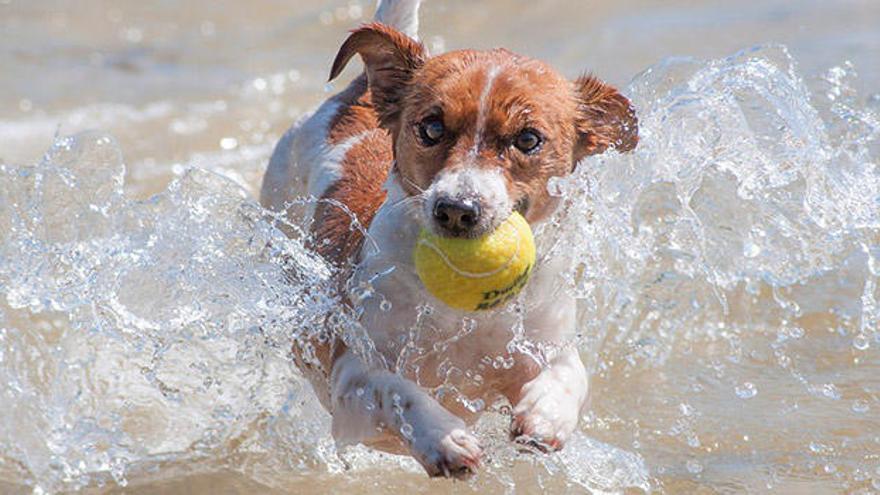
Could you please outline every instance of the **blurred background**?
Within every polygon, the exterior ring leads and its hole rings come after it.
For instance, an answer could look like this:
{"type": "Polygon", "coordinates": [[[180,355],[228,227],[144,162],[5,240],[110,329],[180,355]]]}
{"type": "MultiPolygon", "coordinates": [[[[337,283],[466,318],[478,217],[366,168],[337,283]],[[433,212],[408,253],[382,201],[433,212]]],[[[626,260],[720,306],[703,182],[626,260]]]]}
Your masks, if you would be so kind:
{"type": "MultiPolygon", "coordinates": [[[[39,158],[57,132],[67,134],[101,127],[119,138],[128,167],[128,189],[141,196],[161,190],[172,176],[192,165],[225,172],[254,191],[274,142],[297,117],[320,102],[331,88],[325,85],[330,63],[347,31],[372,17],[374,2],[335,0],[179,1],[97,0],[0,0],[0,160],[28,164],[39,158]]],[[[588,70],[616,85],[626,85],[633,76],[666,57],[720,58],[754,45],[769,42],[787,44],[803,75],[811,75],[848,61],[860,72],[856,89],[867,96],[880,90],[880,2],[873,0],[650,1],[516,0],[426,0],[422,9],[421,37],[432,51],[501,46],[548,61],[573,77],[588,70]]],[[[351,64],[347,77],[360,70],[358,64],[351,64]]]]}
{"type": "Polygon", "coordinates": [[[735,1],[424,0],[420,36],[432,52],[501,46],[548,61],[573,78],[586,70],[622,88],[639,110],[641,142],[634,154],[594,157],[559,189],[569,192],[564,245],[579,262],[567,281],[583,303],[581,355],[595,366],[590,408],[573,445],[554,457],[521,456],[507,443],[504,414],[490,414],[482,432],[493,458],[471,484],[428,482],[415,464],[362,450],[344,459],[335,454],[327,417],[287,357],[291,333],[305,320],[323,321],[325,307],[302,303],[322,278],[301,246],[285,245],[252,202],[273,146],[288,127],[361,70],[352,63],[338,82],[326,83],[329,66],[347,31],[372,17],[373,2],[300,0],[0,0],[0,418],[0,493],[41,493],[71,490],[136,493],[366,493],[374,491],[508,493],[562,492],[773,493],[878,493],[880,483],[880,191],[880,0],[735,1]],[[293,285],[280,266],[293,258],[305,280],[293,285]],[[61,139],[92,128],[108,132],[61,139]]]}

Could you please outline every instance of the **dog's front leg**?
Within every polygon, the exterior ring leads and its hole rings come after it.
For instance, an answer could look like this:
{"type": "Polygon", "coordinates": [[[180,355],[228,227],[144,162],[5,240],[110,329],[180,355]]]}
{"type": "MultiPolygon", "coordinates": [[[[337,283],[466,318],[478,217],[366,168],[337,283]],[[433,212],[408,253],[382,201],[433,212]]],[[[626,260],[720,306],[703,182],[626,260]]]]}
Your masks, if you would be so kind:
{"type": "Polygon", "coordinates": [[[481,450],[476,438],[468,432],[465,423],[459,418],[450,413],[416,384],[390,371],[367,368],[361,359],[350,351],[346,352],[335,360],[331,377],[331,388],[333,411],[333,432],[335,437],[366,441],[382,432],[389,432],[394,435],[408,448],[411,455],[420,462],[430,476],[464,477],[474,472],[479,464],[481,450]]]}
{"type": "Polygon", "coordinates": [[[518,442],[528,444],[547,451],[560,449],[576,428],[588,394],[588,378],[586,370],[575,348],[571,347],[563,350],[552,359],[548,367],[541,370],[536,377],[524,384],[511,401],[514,405],[511,435],[518,442]]]}

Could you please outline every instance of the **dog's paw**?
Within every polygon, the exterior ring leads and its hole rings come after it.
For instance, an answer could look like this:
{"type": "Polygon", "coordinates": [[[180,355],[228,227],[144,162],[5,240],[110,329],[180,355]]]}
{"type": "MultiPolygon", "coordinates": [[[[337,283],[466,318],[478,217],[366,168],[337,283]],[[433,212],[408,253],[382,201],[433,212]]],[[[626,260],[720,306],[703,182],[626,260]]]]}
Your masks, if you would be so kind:
{"type": "Polygon", "coordinates": [[[526,385],[523,389],[524,395],[514,409],[510,433],[514,441],[525,446],[544,452],[560,450],[576,428],[579,420],[580,404],[575,395],[567,391],[564,385],[557,383],[548,384],[537,380],[526,385]]]}
{"type": "Polygon", "coordinates": [[[475,473],[480,464],[482,450],[476,438],[463,428],[457,428],[447,432],[435,431],[414,439],[412,446],[413,455],[422,465],[431,477],[449,477],[464,479],[475,473]]]}

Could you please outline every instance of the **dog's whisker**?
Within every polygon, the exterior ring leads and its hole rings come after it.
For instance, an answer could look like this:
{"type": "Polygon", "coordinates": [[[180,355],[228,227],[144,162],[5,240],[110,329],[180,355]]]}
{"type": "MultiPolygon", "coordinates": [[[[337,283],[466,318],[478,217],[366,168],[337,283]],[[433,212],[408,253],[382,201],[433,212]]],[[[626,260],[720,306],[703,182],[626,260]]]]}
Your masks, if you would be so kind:
{"type": "Polygon", "coordinates": [[[377,218],[383,217],[397,211],[402,210],[407,214],[419,214],[426,199],[424,193],[412,196],[408,196],[394,202],[389,203],[377,211],[377,218]]]}
{"type": "Polygon", "coordinates": [[[413,207],[420,207],[424,204],[425,200],[425,195],[423,194],[413,196],[409,196],[398,201],[390,204],[387,206],[391,209],[397,209],[402,208],[407,210],[413,207]]]}
{"type": "Polygon", "coordinates": [[[399,177],[408,185],[419,192],[420,194],[424,194],[426,191],[411,179],[401,172],[397,166],[396,161],[393,167],[396,172],[397,176],[399,177]]]}

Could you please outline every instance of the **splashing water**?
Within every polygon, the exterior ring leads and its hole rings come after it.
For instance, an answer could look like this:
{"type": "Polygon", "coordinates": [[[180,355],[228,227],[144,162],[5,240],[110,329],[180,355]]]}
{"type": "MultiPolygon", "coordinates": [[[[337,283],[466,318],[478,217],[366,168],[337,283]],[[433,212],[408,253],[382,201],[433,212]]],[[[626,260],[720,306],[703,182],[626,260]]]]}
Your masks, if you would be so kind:
{"type": "Polygon", "coordinates": [[[577,174],[553,184],[558,194],[574,198],[556,222],[572,226],[562,230],[557,246],[583,246],[573,257],[578,266],[571,274],[570,281],[595,314],[606,316],[590,323],[593,334],[604,335],[613,326],[615,339],[673,338],[681,327],[703,335],[732,324],[784,326],[817,313],[829,314],[866,349],[877,338],[876,285],[880,215],[880,171],[875,161],[880,122],[873,111],[859,108],[842,78],[848,71],[835,67],[826,77],[828,107],[816,107],[785,48],[763,46],[707,65],[690,60],[670,60],[646,71],[635,80],[630,91],[641,117],[641,142],[635,155],[604,157],[580,167],[577,174]]]}
{"type": "Polygon", "coordinates": [[[682,59],[669,60],[638,75],[629,91],[640,113],[641,141],[636,154],[603,157],[582,164],[575,175],[555,182],[553,191],[572,199],[556,221],[562,226],[555,248],[561,253],[572,253],[575,265],[568,279],[583,303],[582,335],[599,357],[595,407],[607,414],[594,422],[618,421],[660,479],[658,485],[677,491],[724,482],[752,491],[786,487],[796,478],[828,480],[856,489],[877,476],[878,416],[851,414],[849,403],[861,410],[880,401],[877,265],[880,248],[880,170],[877,159],[880,124],[875,109],[861,107],[848,82],[856,76],[851,66],[834,68],[814,83],[819,93],[812,96],[784,47],[768,46],[750,50],[708,64],[682,59]],[[803,456],[812,438],[834,444],[819,456],[803,456]],[[623,396],[612,389],[628,385],[642,389],[623,396]],[[837,464],[833,474],[815,466],[831,465],[837,464]],[[756,467],[765,475],[750,479],[756,467]],[[612,398],[602,405],[602,393],[612,398]],[[687,458],[713,459],[710,463],[687,458]]]}
{"type": "Polygon", "coordinates": [[[111,138],[97,133],[58,140],[37,167],[2,167],[1,224],[5,233],[0,254],[0,283],[8,305],[0,314],[0,355],[3,403],[17,405],[0,410],[0,466],[22,470],[30,483],[56,488],[83,486],[108,474],[122,484],[131,462],[164,460],[178,452],[182,459],[196,459],[243,434],[269,411],[281,411],[303,401],[303,389],[286,356],[296,329],[308,331],[335,302],[319,290],[329,275],[327,267],[298,243],[283,236],[256,204],[228,179],[193,169],[161,194],[143,203],[126,199],[122,191],[123,168],[119,151],[111,138]]]}
{"type": "MultiPolygon", "coordinates": [[[[875,107],[861,103],[850,86],[855,70],[845,64],[808,83],[801,79],[784,47],[759,47],[716,62],[670,59],[639,74],[627,91],[639,111],[641,141],[636,153],[589,158],[572,176],[552,182],[551,190],[566,199],[544,236],[541,256],[570,255],[572,266],[564,281],[580,299],[579,343],[594,372],[592,403],[583,430],[562,453],[547,457],[517,454],[504,438],[504,415],[489,412],[478,425],[490,454],[485,470],[461,490],[508,492],[535,489],[608,492],[657,489],[673,492],[703,487],[760,490],[798,486],[864,488],[880,483],[880,464],[874,454],[880,446],[880,330],[880,171],[877,164],[880,124],[875,107]]],[[[278,218],[263,210],[229,178],[191,169],[162,193],[144,202],[125,197],[121,152],[109,136],[93,133],[58,140],[38,165],[0,167],[0,394],[0,480],[39,492],[154,481],[228,470],[273,489],[336,487],[357,483],[430,490],[413,461],[359,449],[337,453],[329,436],[329,419],[288,355],[293,340],[315,331],[341,307],[328,288],[331,269],[304,247],[304,235],[284,236],[278,218]]]]}

